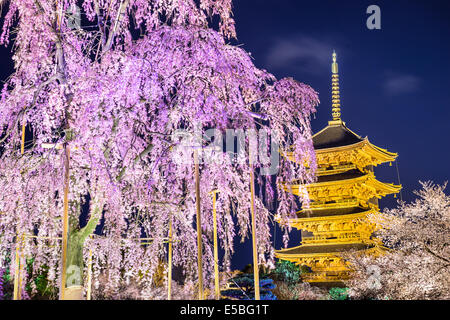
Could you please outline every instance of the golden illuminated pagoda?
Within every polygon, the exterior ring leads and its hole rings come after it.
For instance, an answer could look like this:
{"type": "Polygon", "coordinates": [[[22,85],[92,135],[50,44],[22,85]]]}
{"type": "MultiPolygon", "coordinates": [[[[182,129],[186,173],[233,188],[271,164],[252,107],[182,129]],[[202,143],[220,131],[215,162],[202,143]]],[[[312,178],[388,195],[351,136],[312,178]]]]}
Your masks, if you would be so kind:
{"type": "MultiPolygon", "coordinates": [[[[301,245],[276,251],[277,258],[307,266],[311,269],[311,273],[303,273],[303,280],[315,284],[336,284],[348,278],[350,274],[350,268],[340,254],[352,250],[366,254],[379,254],[384,250],[379,241],[372,236],[376,226],[365,219],[368,214],[379,211],[378,199],[389,194],[397,194],[402,186],[377,181],[372,168],[382,163],[395,161],[397,154],[389,152],[370,143],[367,137],[362,138],[348,128],[341,119],[338,67],[336,60],[336,53],[333,51],[332,76],[332,119],[326,127],[313,136],[313,143],[316,155],[317,169],[317,182],[305,185],[297,184],[285,186],[285,190],[299,196],[306,190],[311,200],[309,206],[298,212],[296,218],[288,220],[291,226],[300,230],[302,237],[301,245]]],[[[288,154],[289,160],[294,159],[288,154]]]]}

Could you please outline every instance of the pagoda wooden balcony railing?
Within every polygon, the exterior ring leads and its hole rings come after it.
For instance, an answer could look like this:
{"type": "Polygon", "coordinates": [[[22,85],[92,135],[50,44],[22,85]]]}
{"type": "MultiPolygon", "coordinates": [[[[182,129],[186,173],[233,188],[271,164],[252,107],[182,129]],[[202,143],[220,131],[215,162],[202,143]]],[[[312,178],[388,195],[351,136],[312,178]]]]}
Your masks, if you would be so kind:
{"type": "Polygon", "coordinates": [[[348,232],[341,232],[337,231],[335,234],[321,235],[316,235],[309,237],[302,237],[302,244],[334,243],[357,242],[370,242],[370,233],[348,232]]]}
{"type": "MultiPolygon", "coordinates": [[[[362,224],[361,229],[356,228],[349,229],[343,230],[345,229],[326,230],[322,231],[313,231],[314,233],[315,234],[311,237],[316,236],[324,236],[325,238],[340,237],[345,238],[350,237],[357,236],[362,239],[369,238],[375,229],[371,228],[367,225],[362,224]]],[[[308,237],[303,238],[304,239],[308,237]]]]}
{"type": "Polygon", "coordinates": [[[357,166],[353,164],[349,164],[347,165],[341,165],[333,166],[332,169],[329,169],[325,167],[319,167],[316,172],[317,175],[320,176],[336,174],[340,173],[357,168],[357,166]]]}
{"type": "Polygon", "coordinates": [[[337,208],[346,208],[350,207],[357,206],[362,202],[358,199],[352,198],[354,199],[346,199],[336,200],[335,202],[329,203],[328,203],[324,201],[312,201],[309,206],[309,209],[328,208],[326,209],[337,208]]]}
{"type": "Polygon", "coordinates": [[[307,273],[302,274],[302,278],[304,281],[311,282],[324,282],[339,281],[346,280],[350,278],[351,271],[325,271],[321,272],[317,272],[307,273]]]}

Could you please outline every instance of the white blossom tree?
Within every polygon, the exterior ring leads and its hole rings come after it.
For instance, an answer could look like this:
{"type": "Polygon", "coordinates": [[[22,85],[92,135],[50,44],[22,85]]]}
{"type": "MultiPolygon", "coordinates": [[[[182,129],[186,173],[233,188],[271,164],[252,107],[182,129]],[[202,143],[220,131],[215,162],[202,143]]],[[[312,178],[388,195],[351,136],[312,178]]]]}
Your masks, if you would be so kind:
{"type": "Polygon", "coordinates": [[[387,253],[376,258],[367,256],[353,255],[348,257],[355,271],[354,276],[348,282],[350,297],[364,299],[370,298],[375,299],[450,299],[450,197],[444,191],[446,184],[438,185],[428,182],[421,182],[422,189],[414,192],[418,198],[410,204],[399,201],[399,206],[394,209],[388,209],[381,213],[375,214],[368,218],[380,227],[379,236],[389,249],[387,253]]]}

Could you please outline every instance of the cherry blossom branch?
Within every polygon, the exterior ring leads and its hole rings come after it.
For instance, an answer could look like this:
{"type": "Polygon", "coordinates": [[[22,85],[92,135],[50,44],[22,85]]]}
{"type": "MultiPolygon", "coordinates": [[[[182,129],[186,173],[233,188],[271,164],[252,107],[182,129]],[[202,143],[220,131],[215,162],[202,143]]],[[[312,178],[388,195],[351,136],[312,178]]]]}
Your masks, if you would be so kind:
{"type": "Polygon", "coordinates": [[[8,129],[5,135],[1,140],[0,138],[0,143],[3,143],[8,137],[14,128],[16,128],[20,120],[24,115],[27,110],[33,108],[35,105],[38,97],[42,89],[47,85],[55,80],[59,79],[59,76],[60,75],[56,74],[51,77],[39,85],[33,95],[32,103],[28,106],[20,110],[15,120],[13,125],[9,128],[8,129]]]}
{"type": "Polygon", "coordinates": [[[426,243],[423,243],[423,245],[426,251],[437,258],[444,261],[448,263],[450,263],[450,260],[444,257],[443,257],[436,253],[431,250],[426,243]]]}
{"type": "Polygon", "coordinates": [[[129,0],[125,0],[125,1],[122,0],[117,13],[117,16],[114,23],[113,29],[110,31],[106,44],[103,49],[103,53],[104,53],[110,49],[116,33],[118,27],[122,21],[123,17],[125,16],[125,12],[124,12],[128,6],[129,0]]]}
{"type": "Polygon", "coordinates": [[[94,205],[94,209],[87,223],[80,231],[83,240],[84,239],[85,239],[94,232],[100,220],[104,205],[101,201],[98,205],[94,205]]]}

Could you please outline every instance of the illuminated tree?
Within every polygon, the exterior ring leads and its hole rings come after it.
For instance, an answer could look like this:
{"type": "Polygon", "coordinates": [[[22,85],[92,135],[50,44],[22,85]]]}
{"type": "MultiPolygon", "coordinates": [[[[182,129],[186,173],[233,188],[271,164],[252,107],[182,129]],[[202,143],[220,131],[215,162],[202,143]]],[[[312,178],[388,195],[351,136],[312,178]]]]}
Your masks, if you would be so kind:
{"type": "MultiPolygon", "coordinates": [[[[107,271],[108,281],[106,290],[114,291],[121,282],[133,277],[150,288],[153,275],[166,250],[163,242],[167,236],[169,221],[173,220],[174,264],[183,267],[188,277],[196,277],[195,195],[194,167],[192,161],[179,161],[182,150],[192,159],[193,148],[182,148],[175,134],[181,130],[189,132],[214,128],[222,132],[226,129],[256,129],[263,121],[270,133],[278,133],[281,151],[292,146],[299,164],[309,163],[309,167],[281,164],[276,183],[294,177],[311,182],[315,167],[309,118],[318,102],[317,93],[308,86],[289,78],[278,80],[271,74],[254,66],[248,53],[225,40],[235,36],[230,0],[215,1],[211,0],[83,0],[6,0],[0,2],[7,9],[0,42],[7,45],[12,39],[15,70],[3,87],[0,104],[0,131],[3,148],[0,164],[0,198],[0,245],[2,253],[14,254],[16,241],[23,233],[53,238],[61,236],[65,168],[69,168],[69,203],[70,225],[67,266],[77,266],[83,270],[88,248],[94,251],[94,278],[98,279],[102,269],[107,271]],[[32,139],[27,139],[24,154],[20,153],[21,127],[25,125],[32,139]],[[76,4],[81,4],[81,28],[76,23],[76,4]],[[218,31],[208,28],[213,18],[219,20],[218,31]],[[97,228],[102,239],[88,240],[97,228]],[[145,247],[138,239],[144,237],[153,239],[145,247]]],[[[248,175],[250,170],[248,161],[233,161],[225,152],[214,152],[213,161],[200,163],[204,242],[208,244],[212,223],[212,204],[208,191],[220,189],[217,208],[219,239],[225,252],[224,265],[229,266],[235,233],[244,238],[248,235],[250,199],[248,175]]],[[[48,266],[48,279],[57,283],[59,275],[60,246],[57,240],[25,238],[24,253],[34,258],[33,268],[48,266]]],[[[270,214],[261,199],[256,198],[258,245],[261,263],[272,259],[269,223],[270,214]]],[[[293,197],[280,191],[278,213],[283,218],[295,212],[293,197]]],[[[204,251],[206,278],[212,268],[212,249],[206,244],[204,251]]],[[[266,184],[266,201],[271,202],[275,194],[269,176],[266,184]]]]}
{"type": "Polygon", "coordinates": [[[418,197],[414,202],[408,204],[400,202],[398,208],[387,210],[382,214],[373,215],[370,219],[381,227],[380,235],[385,243],[391,250],[384,255],[377,258],[355,256],[349,259],[355,270],[354,277],[348,282],[350,298],[396,299],[449,299],[450,277],[450,251],[449,247],[450,221],[450,198],[444,191],[446,185],[436,185],[430,182],[421,183],[423,188],[415,193],[418,197]]]}

